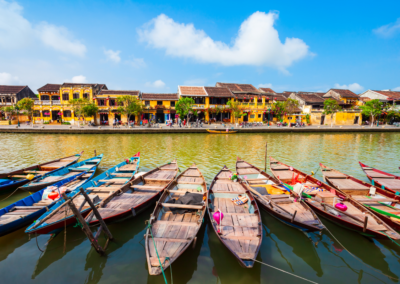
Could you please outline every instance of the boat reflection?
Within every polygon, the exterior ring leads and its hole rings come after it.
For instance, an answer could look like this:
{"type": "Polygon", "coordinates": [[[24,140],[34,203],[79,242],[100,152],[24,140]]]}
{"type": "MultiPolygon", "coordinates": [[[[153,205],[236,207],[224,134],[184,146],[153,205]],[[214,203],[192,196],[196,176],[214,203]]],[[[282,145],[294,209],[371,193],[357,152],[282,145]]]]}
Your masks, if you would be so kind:
{"type": "Polygon", "coordinates": [[[0,237],[0,262],[4,260],[17,249],[25,244],[29,242],[29,236],[24,233],[25,228],[23,228],[18,230],[4,236],[0,237]]]}

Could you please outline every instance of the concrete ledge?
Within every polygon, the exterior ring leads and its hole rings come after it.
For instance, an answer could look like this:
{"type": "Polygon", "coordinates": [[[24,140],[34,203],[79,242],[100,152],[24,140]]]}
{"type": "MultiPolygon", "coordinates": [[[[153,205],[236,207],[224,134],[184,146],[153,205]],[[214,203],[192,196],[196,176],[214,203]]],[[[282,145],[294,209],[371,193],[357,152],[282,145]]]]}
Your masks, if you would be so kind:
{"type": "MultiPolygon", "coordinates": [[[[208,133],[205,127],[200,129],[192,128],[179,128],[175,129],[165,128],[138,128],[126,129],[118,128],[120,129],[76,128],[69,129],[69,128],[62,129],[48,128],[12,128],[0,127],[0,133],[19,133],[52,134],[154,134],[177,133],[208,133]]],[[[234,129],[239,131],[238,134],[243,133],[345,133],[389,132],[400,132],[400,128],[396,127],[390,127],[386,126],[385,128],[379,127],[367,127],[363,128],[359,127],[345,127],[341,128],[337,127],[333,128],[319,128],[315,127],[295,128],[289,128],[285,127],[281,128],[276,127],[272,128],[254,128],[234,129]]],[[[225,130],[221,128],[210,128],[213,130],[225,130]]]]}

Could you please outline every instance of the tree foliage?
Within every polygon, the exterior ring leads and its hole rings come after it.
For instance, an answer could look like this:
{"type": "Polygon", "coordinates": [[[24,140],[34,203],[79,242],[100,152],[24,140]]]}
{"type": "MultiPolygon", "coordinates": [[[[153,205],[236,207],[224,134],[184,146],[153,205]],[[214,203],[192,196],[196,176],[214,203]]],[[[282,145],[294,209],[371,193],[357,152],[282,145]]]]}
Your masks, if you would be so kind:
{"type": "Polygon", "coordinates": [[[192,107],[195,102],[192,97],[180,97],[178,101],[176,102],[175,106],[176,114],[177,112],[182,120],[186,115],[187,121],[188,121],[189,112],[193,111],[192,107]]]}
{"type": "Polygon", "coordinates": [[[333,118],[334,114],[338,112],[341,108],[339,105],[337,100],[331,99],[326,99],[324,102],[324,109],[323,114],[332,116],[331,117],[331,128],[333,125],[333,118]]]}
{"type": "Polygon", "coordinates": [[[382,114],[383,109],[382,108],[382,102],[381,102],[378,99],[372,100],[366,102],[365,105],[359,107],[362,111],[362,114],[368,117],[371,117],[371,127],[372,127],[374,122],[374,118],[381,114],[382,114]]]}
{"type": "Polygon", "coordinates": [[[143,112],[143,105],[139,99],[134,96],[125,95],[117,98],[118,106],[119,104],[118,111],[121,113],[127,116],[127,120],[128,122],[127,127],[129,123],[131,115],[138,116],[140,119],[140,116],[143,112]]]}
{"type": "Polygon", "coordinates": [[[271,109],[276,116],[279,121],[283,119],[282,118],[285,113],[285,102],[281,101],[278,101],[273,104],[271,109]]]}
{"type": "Polygon", "coordinates": [[[227,104],[229,107],[234,118],[234,123],[236,123],[236,119],[237,119],[246,115],[243,111],[242,107],[240,106],[240,102],[236,101],[235,101],[232,99],[228,101],[227,104]]]}
{"type": "Polygon", "coordinates": [[[287,112],[288,114],[292,114],[294,113],[298,110],[299,106],[299,102],[298,101],[294,99],[289,98],[284,102],[284,106],[285,112],[287,112]]]}
{"type": "Polygon", "coordinates": [[[87,99],[79,98],[77,99],[75,99],[69,100],[69,104],[70,104],[74,112],[74,116],[77,117],[78,117],[78,126],[80,118],[84,115],[84,110],[83,110],[85,105],[89,104],[89,102],[87,99]]]}
{"type": "Polygon", "coordinates": [[[11,121],[12,115],[14,115],[17,111],[17,109],[13,106],[6,106],[6,108],[5,106],[3,110],[8,116],[8,120],[11,121]]]}
{"type": "Polygon", "coordinates": [[[23,110],[26,115],[30,117],[32,124],[33,127],[33,116],[34,100],[30,98],[26,97],[26,98],[21,99],[17,104],[18,109],[23,110]]]}
{"type": "Polygon", "coordinates": [[[97,105],[93,103],[89,103],[83,106],[83,115],[86,117],[94,117],[97,113],[99,109],[97,105]]]}

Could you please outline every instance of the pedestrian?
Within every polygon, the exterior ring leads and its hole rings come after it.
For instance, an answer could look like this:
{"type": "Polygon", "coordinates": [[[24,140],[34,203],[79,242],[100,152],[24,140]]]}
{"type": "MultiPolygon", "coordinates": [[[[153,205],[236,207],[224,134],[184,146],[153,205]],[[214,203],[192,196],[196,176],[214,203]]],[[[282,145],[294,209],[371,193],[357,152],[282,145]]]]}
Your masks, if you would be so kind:
{"type": "Polygon", "coordinates": [[[179,116],[178,121],[178,122],[180,129],[182,126],[182,122],[179,116]]]}
{"type": "Polygon", "coordinates": [[[115,128],[118,122],[118,120],[115,116],[113,123],[113,128],[115,128]]]}

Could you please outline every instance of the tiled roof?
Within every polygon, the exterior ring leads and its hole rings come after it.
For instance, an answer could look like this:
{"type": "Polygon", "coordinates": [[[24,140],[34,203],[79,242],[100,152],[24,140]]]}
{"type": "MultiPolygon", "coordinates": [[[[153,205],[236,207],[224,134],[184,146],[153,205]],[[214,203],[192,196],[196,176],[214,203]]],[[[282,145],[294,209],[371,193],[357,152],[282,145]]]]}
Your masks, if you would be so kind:
{"type": "Polygon", "coordinates": [[[373,91],[376,92],[388,97],[388,99],[392,99],[399,100],[400,98],[400,92],[398,91],[373,91]]]}
{"type": "Polygon", "coordinates": [[[320,96],[313,93],[296,93],[297,98],[298,97],[307,103],[323,103],[324,101],[324,99],[320,96]]]}
{"type": "Polygon", "coordinates": [[[147,100],[160,101],[167,100],[171,101],[174,100],[178,100],[178,94],[174,93],[142,93],[142,100],[147,100]]]}
{"type": "Polygon", "coordinates": [[[23,90],[23,89],[28,86],[16,86],[4,85],[0,85],[0,94],[14,94],[18,93],[23,90]]]}
{"type": "Polygon", "coordinates": [[[287,99],[287,97],[286,97],[281,94],[280,94],[274,93],[276,94],[267,94],[262,96],[266,97],[269,100],[282,101],[286,101],[287,99]]]}
{"type": "Polygon", "coordinates": [[[40,88],[36,90],[39,92],[58,92],[61,86],[61,84],[47,84],[43,86],[40,88]]]}
{"type": "Polygon", "coordinates": [[[101,95],[128,95],[139,96],[139,91],[121,90],[103,90],[98,94],[101,95]]]}
{"type": "Polygon", "coordinates": [[[93,87],[100,86],[98,87],[103,88],[107,89],[107,88],[105,84],[91,83],[64,83],[63,82],[62,87],[75,87],[80,86],[89,87],[93,87]]]}
{"type": "Polygon", "coordinates": [[[260,98],[263,96],[262,93],[256,93],[248,92],[250,93],[244,92],[235,92],[234,95],[237,99],[251,99],[255,97],[260,98]]]}
{"type": "Polygon", "coordinates": [[[233,95],[229,89],[224,87],[204,87],[209,97],[222,97],[226,98],[230,97],[234,97],[233,95]]]}
{"type": "Polygon", "coordinates": [[[274,91],[270,88],[259,88],[260,91],[268,93],[275,93],[275,91],[274,91]]]}
{"type": "Polygon", "coordinates": [[[359,96],[350,90],[346,89],[330,89],[333,91],[339,94],[343,98],[359,98],[359,96]]]}
{"type": "Polygon", "coordinates": [[[207,94],[203,87],[195,86],[178,86],[180,94],[180,95],[187,96],[207,96],[207,94]]]}
{"type": "Polygon", "coordinates": [[[281,93],[277,93],[287,98],[291,95],[292,92],[285,92],[281,93]]]}
{"type": "Polygon", "coordinates": [[[259,90],[252,85],[250,84],[245,84],[227,83],[223,83],[217,82],[216,85],[216,87],[226,87],[230,89],[230,91],[235,92],[237,91],[242,92],[259,92],[259,90]]]}

